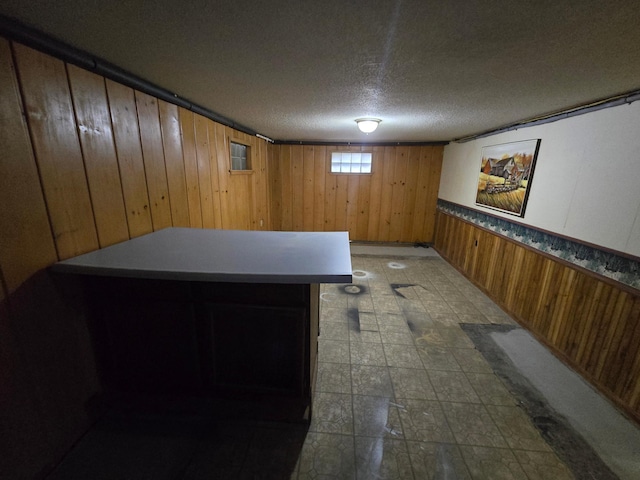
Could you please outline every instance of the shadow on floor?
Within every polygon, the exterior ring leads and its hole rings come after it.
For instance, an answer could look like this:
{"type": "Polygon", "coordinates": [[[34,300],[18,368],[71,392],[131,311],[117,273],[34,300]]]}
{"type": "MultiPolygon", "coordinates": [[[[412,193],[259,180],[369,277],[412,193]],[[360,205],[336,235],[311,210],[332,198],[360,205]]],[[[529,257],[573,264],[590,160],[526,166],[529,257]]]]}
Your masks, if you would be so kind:
{"type": "Polygon", "coordinates": [[[223,478],[246,479],[278,479],[289,478],[294,470],[307,433],[307,426],[302,424],[241,422],[196,416],[111,412],[102,419],[86,434],[52,474],[47,478],[51,480],[88,479],[98,480],[105,479],[202,479],[223,478]]]}

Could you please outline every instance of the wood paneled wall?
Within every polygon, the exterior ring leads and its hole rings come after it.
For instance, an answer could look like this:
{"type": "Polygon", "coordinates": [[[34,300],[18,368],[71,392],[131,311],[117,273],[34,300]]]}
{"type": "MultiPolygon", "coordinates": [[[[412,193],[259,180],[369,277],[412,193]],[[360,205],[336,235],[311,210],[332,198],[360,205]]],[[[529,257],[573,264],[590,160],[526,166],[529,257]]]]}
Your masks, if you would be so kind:
{"type": "Polygon", "coordinates": [[[55,262],[170,226],[265,230],[270,228],[266,142],[26,47],[0,38],[0,452],[0,478],[29,478],[50,467],[82,433],[90,421],[86,403],[98,389],[90,343],[82,312],[46,268],[55,262]],[[250,145],[252,173],[230,173],[229,138],[250,145]]]}
{"type": "Polygon", "coordinates": [[[23,46],[2,40],[0,46],[2,93],[2,201],[0,208],[3,224],[0,259],[6,287],[9,293],[36,271],[58,259],[64,259],[171,226],[237,229],[269,229],[266,141],[234,130],[183,109],[23,46]],[[229,138],[251,145],[253,172],[238,174],[229,172],[229,138]]]}
{"type": "Polygon", "coordinates": [[[288,231],[348,231],[351,240],[379,242],[432,242],[435,228],[435,214],[444,146],[392,146],[354,147],[299,145],[276,145],[270,147],[271,153],[269,158],[272,208],[272,220],[274,229],[288,231]],[[373,154],[372,175],[330,174],[331,153],[335,151],[369,151],[373,154]]]}
{"type": "Polygon", "coordinates": [[[439,253],[468,277],[520,323],[548,346],[560,357],[640,423],[640,292],[598,277],[529,248],[507,238],[499,236],[453,216],[439,211],[436,231],[435,246],[439,253]]]}

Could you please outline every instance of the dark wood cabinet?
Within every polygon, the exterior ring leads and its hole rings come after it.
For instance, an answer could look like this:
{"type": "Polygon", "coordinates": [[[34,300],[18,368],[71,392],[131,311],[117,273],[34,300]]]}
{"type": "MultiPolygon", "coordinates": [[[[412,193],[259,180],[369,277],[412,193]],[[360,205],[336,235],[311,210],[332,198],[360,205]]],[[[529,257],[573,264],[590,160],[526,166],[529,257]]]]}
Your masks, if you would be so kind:
{"type": "Polygon", "coordinates": [[[91,324],[100,376],[106,392],[122,394],[172,395],[243,401],[249,400],[274,405],[287,405],[289,415],[303,420],[309,420],[317,362],[318,302],[319,286],[315,284],[239,284],[220,282],[198,282],[98,277],[88,277],[86,282],[91,324]]]}
{"type": "Polygon", "coordinates": [[[203,399],[225,404],[219,410],[278,420],[310,420],[317,365],[320,283],[351,283],[352,277],[348,232],[277,232],[168,228],[56,263],[52,269],[63,274],[81,275],[85,278],[89,318],[94,340],[97,364],[105,392],[124,399],[128,394],[203,399]]]}

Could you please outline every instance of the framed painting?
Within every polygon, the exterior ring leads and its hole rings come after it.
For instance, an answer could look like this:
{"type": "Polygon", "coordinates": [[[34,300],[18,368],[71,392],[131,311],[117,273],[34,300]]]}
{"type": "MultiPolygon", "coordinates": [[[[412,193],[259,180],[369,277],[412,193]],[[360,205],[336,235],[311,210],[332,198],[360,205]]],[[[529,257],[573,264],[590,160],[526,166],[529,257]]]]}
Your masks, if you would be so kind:
{"type": "Polygon", "coordinates": [[[476,199],[476,204],[520,217],[524,217],[525,210],[533,176],[536,161],[540,144],[540,139],[529,140],[483,147],[476,199]]]}

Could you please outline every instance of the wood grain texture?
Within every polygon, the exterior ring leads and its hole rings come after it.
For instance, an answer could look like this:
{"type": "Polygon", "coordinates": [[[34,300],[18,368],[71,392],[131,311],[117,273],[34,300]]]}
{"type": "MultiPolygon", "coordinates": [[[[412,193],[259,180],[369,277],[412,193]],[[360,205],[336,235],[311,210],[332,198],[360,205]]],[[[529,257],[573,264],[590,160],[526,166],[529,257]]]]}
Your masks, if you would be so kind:
{"type": "Polygon", "coordinates": [[[272,224],[274,229],[301,231],[311,229],[321,231],[348,231],[352,240],[387,242],[433,242],[435,227],[435,211],[442,158],[443,146],[390,147],[289,145],[277,145],[272,147],[274,168],[270,177],[272,210],[279,208],[279,221],[272,224]],[[336,151],[355,152],[371,152],[373,156],[372,173],[363,175],[335,174],[330,172],[331,153],[336,151]]]}
{"type": "Polygon", "coordinates": [[[195,143],[195,118],[194,113],[180,107],[179,112],[184,162],[186,189],[187,187],[187,199],[189,210],[189,226],[193,228],[202,228],[202,218],[200,198],[200,187],[199,183],[197,157],[195,143]]]}
{"type": "Polygon", "coordinates": [[[1,440],[11,460],[0,464],[0,478],[10,468],[7,478],[41,478],[72,447],[93,421],[91,397],[100,390],[90,338],[85,325],[80,284],[51,274],[45,269],[54,262],[170,226],[204,227],[219,228],[269,228],[270,209],[267,158],[270,149],[264,142],[193,113],[38,52],[0,38],[0,250],[0,395],[4,409],[0,413],[0,423],[7,426],[1,440]],[[253,173],[230,180],[228,138],[236,135],[251,146],[253,173]]]}
{"type": "Polygon", "coordinates": [[[226,158],[224,154],[225,148],[225,140],[224,127],[209,120],[207,124],[209,140],[210,144],[209,148],[211,173],[211,177],[213,201],[213,212],[215,228],[223,228],[223,211],[227,211],[226,195],[223,195],[222,185],[226,188],[226,183],[224,180],[226,176],[226,171],[219,166],[226,164],[226,158]]]}
{"type": "Polygon", "coordinates": [[[636,420],[640,422],[640,292],[598,276],[526,247],[512,240],[487,231],[453,216],[438,211],[435,246],[439,253],[485,292],[523,326],[529,330],[561,358],[636,420]]]}
{"type": "Polygon", "coordinates": [[[129,234],[117,158],[104,78],[69,64],[67,67],[78,129],[93,208],[100,246],[104,247],[130,239],[129,234]]]}
{"type": "Polygon", "coordinates": [[[134,93],[133,89],[107,79],[106,82],[114,135],[125,204],[130,237],[134,238],[149,233],[153,231],[142,151],[134,93]]]}
{"type": "Polygon", "coordinates": [[[178,227],[190,227],[185,169],[178,107],[161,100],[158,103],[162,135],[162,143],[164,152],[166,172],[171,209],[172,225],[178,227]]]}
{"type": "Polygon", "coordinates": [[[26,123],[22,114],[22,102],[8,41],[0,39],[0,152],[0,226],[0,271],[2,275],[3,297],[12,293],[26,280],[36,272],[57,260],[57,256],[50,227],[37,169],[26,123]]]}
{"type": "Polygon", "coordinates": [[[149,95],[136,91],[135,95],[146,180],[150,203],[153,228],[157,231],[172,226],[171,210],[162,139],[157,99],[149,95]]]}
{"type": "Polygon", "coordinates": [[[99,248],[95,223],[71,99],[65,66],[63,62],[26,47],[15,44],[14,50],[31,136],[58,254],[62,260],[99,248]]]}
{"type": "Polygon", "coordinates": [[[195,145],[198,171],[201,210],[202,214],[202,224],[203,228],[215,228],[215,219],[213,201],[213,189],[211,171],[211,154],[209,148],[208,119],[197,114],[195,117],[195,145]]]}

